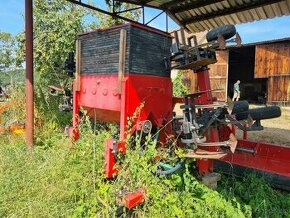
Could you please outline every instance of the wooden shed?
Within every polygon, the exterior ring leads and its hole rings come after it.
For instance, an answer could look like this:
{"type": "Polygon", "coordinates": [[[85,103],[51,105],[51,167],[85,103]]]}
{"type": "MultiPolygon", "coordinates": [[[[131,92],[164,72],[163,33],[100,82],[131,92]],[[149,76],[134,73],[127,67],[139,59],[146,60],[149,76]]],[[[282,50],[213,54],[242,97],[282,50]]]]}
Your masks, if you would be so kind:
{"type": "MultiPolygon", "coordinates": [[[[231,46],[226,49],[228,50],[217,51],[217,63],[209,66],[210,70],[210,76],[212,89],[217,90],[212,93],[221,101],[226,101],[227,96],[232,97],[233,93],[233,85],[237,80],[241,81],[240,87],[241,91],[241,99],[248,100],[249,102],[262,103],[282,104],[289,105],[290,101],[290,37],[288,38],[278,39],[274,40],[248,44],[246,44],[240,47],[231,46]]],[[[197,91],[196,76],[192,72],[188,72],[183,75],[190,80],[190,86],[191,92],[197,91]]]]}

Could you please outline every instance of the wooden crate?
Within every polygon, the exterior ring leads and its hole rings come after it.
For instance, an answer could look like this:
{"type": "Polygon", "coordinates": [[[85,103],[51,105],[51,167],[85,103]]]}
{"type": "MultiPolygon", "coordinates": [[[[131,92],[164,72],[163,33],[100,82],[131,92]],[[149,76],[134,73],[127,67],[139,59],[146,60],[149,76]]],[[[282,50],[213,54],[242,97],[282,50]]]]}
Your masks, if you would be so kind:
{"type": "Polygon", "coordinates": [[[125,29],[127,33],[126,40],[125,71],[125,73],[142,74],[152,75],[166,77],[170,77],[170,70],[165,67],[164,59],[170,59],[171,36],[164,32],[140,25],[133,24],[129,23],[129,24],[122,25],[106,29],[101,29],[91,32],[79,35],[79,39],[81,42],[81,74],[91,74],[102,73],[107,74],[118,73],[119,55],[120,33],[120,29],[125,29]]]}

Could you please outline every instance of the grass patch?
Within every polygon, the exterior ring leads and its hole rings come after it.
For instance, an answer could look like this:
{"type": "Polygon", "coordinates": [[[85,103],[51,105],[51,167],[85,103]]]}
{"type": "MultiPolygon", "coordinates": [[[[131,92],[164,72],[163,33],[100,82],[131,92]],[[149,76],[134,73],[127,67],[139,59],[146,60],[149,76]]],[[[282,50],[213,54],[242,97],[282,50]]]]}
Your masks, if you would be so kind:
{"type": "Polygon", "coordinates": [[[93,134],[89,120],[82,127],[82,137],[77,143],[72,144],[62,134],[54,133],[53,139],[42,139],[41,146],[36,146],[32,153],[27,152],[23,141],[20,137],[6,136],[1,136],[0,157],[0,217],[114,217],[116,209],[116,193],[124,189],[132,192],[138,188],[145,188],[147,192],[145,203],[125,213],[127,217],[159,217],[161,213],[163,217],[288,217],[290,205],[289,195],[272,189],[269,185],[262,180],[252,176],[245,177],[242,181],[234,178],[223,179],[218,191],[210,190],[202,184],[192,175],[192,163],[188,163],[184,171],[169,177],[154,175],[158,164],[153,157],[157,154],[151,139],[148,139],[146,149],[140,153],[139,149],[129,149],[126,157],[123,161],[123,168],[116,180],[110,181],[105,180],[103,176],[103,161],[104,139],[110,136],[110,131],[103,131],[93,134]],[[47,140],[50,146],[44,146],[47,140]],[[94,145],[95,147],[95,159],[94,156],[94,145]]]}

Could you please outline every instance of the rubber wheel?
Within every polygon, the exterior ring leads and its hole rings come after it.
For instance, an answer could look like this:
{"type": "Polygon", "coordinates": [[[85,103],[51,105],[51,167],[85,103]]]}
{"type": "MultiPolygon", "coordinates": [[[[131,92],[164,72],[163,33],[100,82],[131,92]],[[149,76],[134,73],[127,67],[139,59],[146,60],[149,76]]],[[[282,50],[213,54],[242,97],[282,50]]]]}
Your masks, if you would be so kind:
{"type": "Polygon", "coordinates": [[[225,40],[226,40],[232,37],[236,34],[236,29],[234,25],[223,25],[225,26],[218,27],[211,30],[206,34],[206,38],[207,42],[210,42],[218,39],[218,36],[219,34],[223,36],[225,40]]]}
{"type": "Polygon", "coordinates": [[[258,120],[269,119],[279,117],[281,116],[281,111],[280,107],[276,106],[268,106],[270,107],[265,107],[253,109],[251,109],[247,111],[235,114],[237,120],[246,120],[248,117],[249,114],[251,116],[253,120],[258,120]]]}
{"type": "Polygon", "coordinates": [[[245,111],[247,112],[243,112],[235,115],[236,116],[236,120],[240,121],[241,120],[246,120],[248,117],[249,111],[245,111]]]}
{"type": "Polygon", "coordinates": [[[250,116],[254,119],[252,120],[262,120],[267,119],[276,118],[281,116],[281,111],[280,107],[276,106],[269,106],[267,107],[258,108],[254,109],[250,109],[249,112],[250,116]]]}
{"type": "Polygon", "coordinates": [[[245,100],[241,101],[237,101],[233,102],[234,104],[232,112],[232,114],[237,114],[241,113],[248,112],[249,108],[249,103],[245,100]]]}

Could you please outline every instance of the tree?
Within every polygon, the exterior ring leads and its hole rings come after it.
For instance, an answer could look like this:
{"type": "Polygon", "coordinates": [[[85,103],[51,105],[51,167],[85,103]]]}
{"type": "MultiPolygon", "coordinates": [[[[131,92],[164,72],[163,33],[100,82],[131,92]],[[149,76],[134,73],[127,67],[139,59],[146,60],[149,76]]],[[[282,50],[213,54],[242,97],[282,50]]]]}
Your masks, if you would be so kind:
{"type": "Polygon", "coordinates": [[[13,36],[9,33],[0,31],[0,72],[11,70],[15,62],[14,52],[15,46],[15,40],[13,36]]]}
{"type": "MultiPolygon", "coordinates": [[[[48,85],[60,85],[63,87],[71,87],[71,79],[69,78],[64,70],[64,62],[69,52],[74,52],[77,36],[78,33],[86,31],[103,25],[112,18],[102,16],[98,13],[93,12],[77,5],[71,3],[65,0],[34,0],[34,18],[34,43],[34,67],[36,88],[36,100],[38,108],[43,108],[46,112],[48,107],[55,108],[52,104],[57,104],[55,99],[49,98],[45,95],[48,85]],[[88,15],[97,20],[97,22],[85,21],[88,15]],[[102,21],[106,18],[106,22],[102,21]]],[[[18,60],[24,62],[25,52],[24,46],[25,44],[24,32],[17,36],[17,40],[21,43],[18,52],[18,60]]]]}
{"type": "MultiPolygon", "coordinates": [[[[62,67],[68,53],[75,51],[75,43],[78,33],[90,30],[93,28],[102,27],[123,23],[125,21],[119,20],[114,20],[109,16],[88,10],[64,0],[34,0],[34,66],[36,78],[36,82],[40,82],[41,85],[44,86],[55,83],[62,83],[66,80],[63,79],[66,75],[62,67]],[[88,15],[96,19],[96,22],[92,21],[84,22],[84,18],[88,15]]],[[[17,55],[24,61],[24,35],[23,33],[18,36],[18,40],[20,41],[22,46],[17,55]]],[[[137,21],[141,12],[133,12],[125,12],[124,16],[128,17],[137,21]]],[[[131,8],[134,6],[127,4],[120,4],[116,6],[115,10],[122,10],[131,8]]],[[[107,1],[108,7],[110,7],[110,1],[107,1]]]]}
{"type": "MultiPolygon", "coordinates": [[[[132,10],[130,9],[136,8],[136,5],[128,4],[127,3],[115,2],[113,5],[113,0],[106,0],[107,5],[110,12],[115,12],[127,11],[119,14],[122,16],[135,21],[139,21],[137,20],[139,19],[141,14],[141,10],[140,9],[136,10],[132,10]],[[125,10],[130,10],[128,11],[125,10]]],[[[100,13],[96,14],[98,15],[99,26],[104,27],[112,26],[124,23],[124,21],[120,19],[112,19],[112,17],[100,13]]]]}
{"type": "Polygon", "coordinates": [[[20,65],[17,61],[16,54],[17,46],[17,42],[15,38],[12,34],[5,32],[1,32],[0,30],[0,85],[12,84],[15,82],[12,82],[22,74],[20,69],[20,65]]]}

